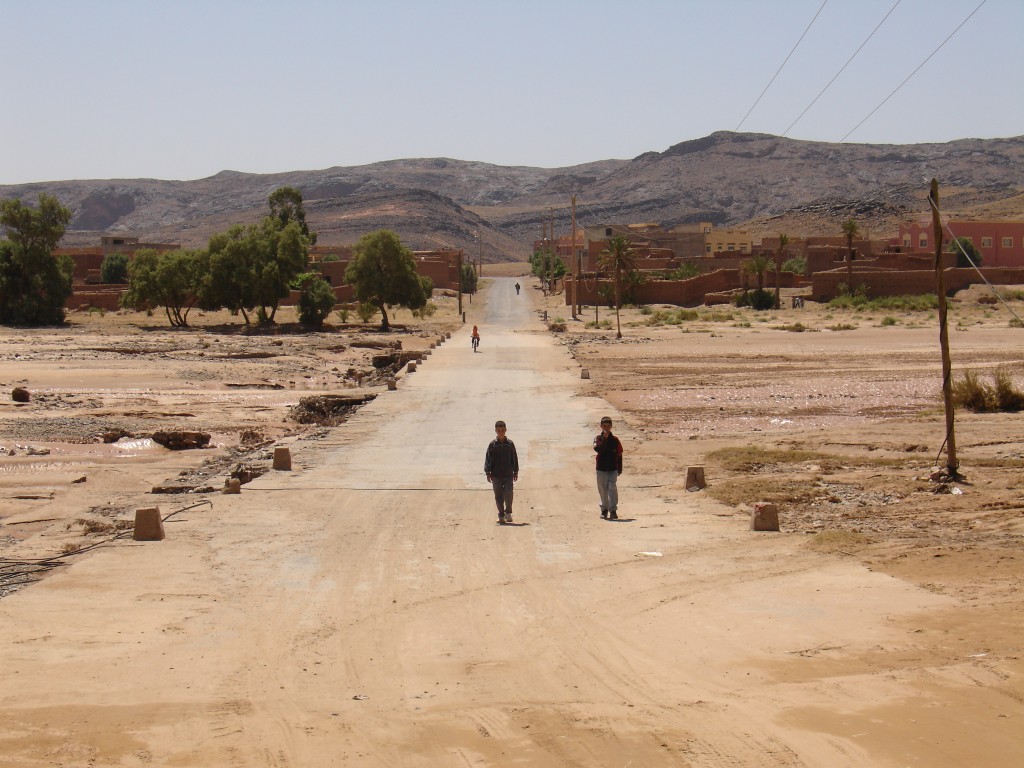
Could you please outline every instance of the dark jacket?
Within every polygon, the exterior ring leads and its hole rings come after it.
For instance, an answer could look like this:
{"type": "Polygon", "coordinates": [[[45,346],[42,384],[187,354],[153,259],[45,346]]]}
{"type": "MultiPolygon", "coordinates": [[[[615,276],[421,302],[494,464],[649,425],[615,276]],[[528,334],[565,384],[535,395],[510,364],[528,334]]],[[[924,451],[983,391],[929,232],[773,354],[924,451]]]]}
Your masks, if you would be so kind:
{"type": "Polygon", "coordinates": [[[503,477],[517,475],[519,471],[517,452],[513,442],[509,439],[501,440],[495,438],[488,446],[486,451],[484,469],[485,474],[503,477]]]}
{"type": "Polygon", "coordinates": [[[609,433],[607,440],[603,432],[594,439],[594,449],[597,454],[596,459],[596,470],[605,472],[616,471],[621,474],[623,466],[622,457],[623,451],[621,443],[615,435],[609,433]]]}

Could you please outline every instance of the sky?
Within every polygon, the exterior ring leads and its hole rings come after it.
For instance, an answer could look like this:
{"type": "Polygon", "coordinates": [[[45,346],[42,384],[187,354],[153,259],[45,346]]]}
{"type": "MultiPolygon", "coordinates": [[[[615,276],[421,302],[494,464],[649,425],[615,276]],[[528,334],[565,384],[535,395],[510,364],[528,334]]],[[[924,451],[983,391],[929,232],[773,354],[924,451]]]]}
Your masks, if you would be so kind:
{"type": "Polygon", "coordinates": [[[197,179],[225,170],[266,173],[360,165],[402,158],[443,157],[515,166],[562,167],[656,151],[721,130],[767,133],[812,141],[899,144],[1024,135],[1024,0],[823,0],[538,0],[46,0],[0,0],[0,36],[7,74],[0,96],[0,184],[77,179],[197,179]],[[980,8],[937,53],[935,49],[981,4],[980,8]],[[919,67],[911,79],[882,104],[919,67]]]}

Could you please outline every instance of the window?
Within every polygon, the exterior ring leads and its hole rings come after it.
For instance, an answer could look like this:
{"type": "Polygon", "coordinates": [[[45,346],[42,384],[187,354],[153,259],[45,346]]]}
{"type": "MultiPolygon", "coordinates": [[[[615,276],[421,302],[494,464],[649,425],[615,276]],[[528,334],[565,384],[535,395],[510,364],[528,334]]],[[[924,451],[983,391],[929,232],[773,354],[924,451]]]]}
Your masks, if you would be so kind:
{"type": "Polygon", "coordinates": [[[605,229],[605,235],[606,237],[610,237],[613,235],[613,231],[610,227],[605,229]]]}
{"type": "Polygon", "coordinates": [[[919,247],[924,248],[928,247],[928,239],[927,235],[922,233],[919,238],[919,247]]]}
{"type": "Polygon", "coordinates": [[[735,250],[735,244],[733,243],[728,243],[727,248],[730,252],[735,250]]]}
{"type": "Polygon", "coordinates": [[[993,241],[993,237],[982,237],[982,248],[988,248],[992,247],[993,241]]]}
{"type": "Polygon", "coordinates": [[[706,253],[710,253],[712,252],[712,248],[711,244],[707,244],[706,247],[706,253]]]}
{"type": "Polygon", "coordinates": [[[1002,247],[1009,248],[1013,247],[1013,237],[1003,237],[1001,241],[1002,247]]]}
{"type": "Polygon", "coordinates": [[[911,245],[911,239],[910,235],[904,235],[903,240],[903,246],[908,247],[908,249],[911,245]]]}

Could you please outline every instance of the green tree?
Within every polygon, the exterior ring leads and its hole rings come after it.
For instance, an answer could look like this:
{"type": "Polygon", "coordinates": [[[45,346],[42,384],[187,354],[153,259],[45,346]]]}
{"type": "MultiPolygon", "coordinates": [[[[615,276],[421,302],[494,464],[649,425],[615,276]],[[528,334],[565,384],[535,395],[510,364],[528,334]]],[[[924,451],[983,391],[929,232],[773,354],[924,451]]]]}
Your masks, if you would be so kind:
{"type": "Polygon", "coordinates": [[[970,268],[973,261],[974,266],[980,267],[982,263],[982,254],[969,237],[960,237],[949,243],[949,249],[956,254],[956,268],[970,268]]]}
{"type": "Polygon", "coordinates": [[[0,203],[0,224],[4,228],[7,240],[0,241],[0,323],[26,325],[58,324],[64,321],[64,303],[72,294],[73,263],[68,256],[54,257],[52,252],[62,237],[71,218],[71,212],[52,196],[40,194],[35,209],[25,205],[19,200],[5,200],[0,203]]]}
{"type": "Polygon", "coordinates": [[[636,255],[628,238],[622,235],[612,236],[607,241],[607,248],[601,254],[598,261],[600,268],[613,272],[617,331],[617,338],[621,339],[620,311],[622,302],[622,275],[636,269],[636,255]]]}
{"type": "Polygon", "coordinates": [[[853,239],[859,235],[859,228],[856,221],[852,218],[843,222],[841,226],[843,232],[847,240],[847,256],[846,260],[848,276],[848,290],[852,293],[854,289],[853,278],[853,262],[855,258],[855,252],[853,246],[853,239]]]}
{"type": "Polygon", "coordinates": [[[163,306],[171,327],[187,327],[187,314],[198,299],[203,276],[208,267],[206,253],[201,251],[177,250],[161,253],[148,248],[137,252],[128,266],[128,288],[121,298],[121,306],[139,311],[159,306],[163,306]]]}
{"type": "Polygon", "coordinates": [[[764,290],[764,280],[766,271],[772,266],[773,258],[763,253],[758,253],[745,262],[741,268],[744,273],[755,276],[757,283],[757,288],[752,297],[745,296],[744,301],[757,310],[767,309],[774,306],[775,299],[772,294],[764,290]]]}
{"type": "Polygon", "coordinates": [[[478,278],[475,268],[470,264],[463,264],[461,270],[460,289],[462,293],[476,294],[478,285],[478,278]]]}
{"type": "Polygon", "coordinates": [[[127,281],[128,269],[129,260],[125,254],[118,252],[114,252],[105,256],[101,264],[100,271],[100,277],[102,282],[106,284],[112,284],[123,283],[127,281]]]}
{"type": "Polygon", "coordinates": [[[353,259],[346,270],[346,281],[352,285],[357,302],[374,305],[382,314],[382,330],[387,331],[390,327],[386,306],[401,306],[412,310],[424,307],[429,297],[432,286],[429,280],[418,275],[411,251],[402,244],[398,234],[388,230],[379,230],[362,237],[355,247],[353,259]]]}
{"type": "Polygon", "coordinates": [[[258,223],[247,227],[235,225],[226,232],[214,235],[208,243],[209,269],[200,292],[200,305],[207,309],[226,308],[233,314],[241,313],[246,323],[251,324],[250,313],[256,310],[259,321],[273,323],[280,300],[288,295],[290,282],[308,267],[308,243],[297,221],[291,221],[282,227],[279,219],[268,215],[258,223]]]}
{"type": "Polygon", "coordinates": [[[299,319],[301,323],[317,328],[321,328],[337,301],[333,290],[326,280],[319,276],[314,276],[306,281],[302,287],[298,303],[299,319]]]}
{"type": "Polygon", "coordinates": [[[790,241],[788,234],[782,233],[779,237],[779,246],[774,256],[775,272],[775,281],[774,304],[776,309],[779,309],[781,305],[780,296],[780,275],[781,267],[786,255],[786,248],[790,241]]]}
{"type": "Polygon", "coordinates": [[[276,190],[269,196],[268,201],[271,216],[277,220],[282,228],[293,221],[298,223],[301,231],[311,245],[315,245],[317,240],[316,232],[310,232],[307,224],[302,195],[298,190],[290,186],[285,186],[276,190]]]}

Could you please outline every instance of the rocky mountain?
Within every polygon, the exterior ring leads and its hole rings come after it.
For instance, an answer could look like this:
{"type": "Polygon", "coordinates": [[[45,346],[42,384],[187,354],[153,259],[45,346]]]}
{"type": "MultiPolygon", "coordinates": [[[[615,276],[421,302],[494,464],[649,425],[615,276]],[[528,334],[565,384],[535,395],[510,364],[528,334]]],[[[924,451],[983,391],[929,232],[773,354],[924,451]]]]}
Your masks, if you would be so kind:
{"type": "Polygon", "coordinates": [[[397,160],[362,166],[261,175],[227,171],[197,181],[127,180],[82,180],[0,186],[0,197],[33,200],[41,192],[53,194],[74,211],[65,245],[95,244],[101,234],[131,234],[150,241],[176,241],[190,247],[203,246],[210,235],[234,223],[254,221],[265,213],[268,194],[284,184],[299,188],[307,204],[307,218],[322,244],[347,244],[380,227],[395,229],[412,249],[459,246],[487,262],[524,259],[548,218],[554,219],[556,235],[569,233],[569,198],[576,193],[579,224],[657,222],[665,226],[707,220],[718,226],[741,226],[759,234],[836,234],[841,220],[855,217],[863,230],[879,235],[894,233],[899,221],[928,215],[927,192],[931,177],[940,179],[943,212],[954,215],[1024,219],[1024,136],[1001,139],[967,139],[941,144],[891,145],[841,144],[801,141],[760,134],[721,132],[627,160],[607,160],[556,169],[500,166],[442,158],[397,160]]]}

